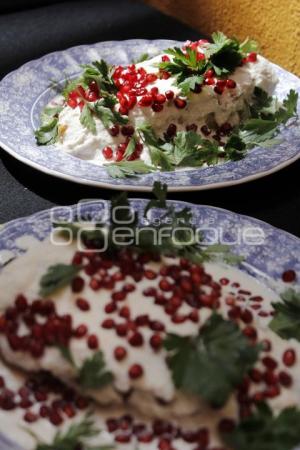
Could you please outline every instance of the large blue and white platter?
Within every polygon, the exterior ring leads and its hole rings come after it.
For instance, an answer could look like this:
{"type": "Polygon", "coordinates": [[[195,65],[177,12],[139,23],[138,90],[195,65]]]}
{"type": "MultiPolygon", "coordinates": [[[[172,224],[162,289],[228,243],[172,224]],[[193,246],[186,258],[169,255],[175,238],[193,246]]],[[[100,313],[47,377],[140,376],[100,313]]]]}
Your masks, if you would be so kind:
{"type": "MultiPolygon", "coordinates": [[[[246,258],[240,266],[241,270],[253,276],[260,282],[272,289],[280,291],[289,286],[281,282],[281,275],[283,271],[291,269],[296,272],[298,281],[300,278],[300,240],[294,236],[258,220],[222,209],[208,206],[192,205],[185,202],[172,202],[175,207],[179,209],[190,207],[193,213],[193,223],[196,228],[201,228],[207,241],[215,240],[217,235],[223,242],[232,243],[232,250],[246,258]],[[255,240],[249,240],[249,235],[256,236],[255,240]],[[248,239],[244,239],[247,233],[248,239]]],[[[4,225],[0,231],[0,266],[21,255],[37,240],[42,241],[48,236],[51,230],[51,224],[53,220],[71,220],[77,217],[88,217],[97,221],[105,218],[110,204],[106,201],[92,201],[69,207],[60,207],[40,212],[31,216],[14,220],[4,225]]],[[[1,429],[0,423],[0,450],[22,450],[19,446],[13,443],[13,436],[5,436],[5,430],[1,429]]],[[[138,213],[139,219],[143,221],[143,212],[147,200],[133,199],[130,204],[138,213]]]]}
{"type": "MultiPolygon", "coordinates": [[[[55,93],[49,86],[53,81],[62,82],[67,78],[72,78],[80,72],[79,64],[88,63],[101,57],[111,63],[120,64],[129,63],[143,53],[156,54],[161,50],[179,43],[171,40],[128,40],[126,41],[112,41],[74,47],[67,50],[51,53],[39,59],[29,62],[5,77],[0,84],[0,144],[2,148],[21,161],[45,173],[86,185],[126,190],[147,191],[151,190],[154,180],[160,180],[168,184],[170,191],[184,191],[217,188],[242,183],[270,174],[286,166],[300,157],[300,126],[295,122],[282,131],[281,137],[282,142],[271,148],[255,148],[242,160],[205,168],[180,170],[176,172],[159,172],[124,180],[110,178],[105,169],[69,155],[53,146],[36,146],[33,130],[38,127],[40,112],[55,93]]],[[[300,92],[300,80],[294,75],[275,65],[274,66],[280,81],[275,94],[282,99],[291,88],[300,92]]]]}

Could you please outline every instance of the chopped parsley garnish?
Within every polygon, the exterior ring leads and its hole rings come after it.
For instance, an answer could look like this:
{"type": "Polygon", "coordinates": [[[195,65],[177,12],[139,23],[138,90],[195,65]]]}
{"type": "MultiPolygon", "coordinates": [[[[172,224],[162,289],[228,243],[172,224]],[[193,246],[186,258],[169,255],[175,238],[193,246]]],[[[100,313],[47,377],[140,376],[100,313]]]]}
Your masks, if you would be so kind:
{"type": "Polygon", "coordinates": [[[69,284],[81,269],[81,266],[75,265],[69,264],[71,265],[63,264],[55,264],[57,265],[50,266],[47,271],[42,277],[40,281],[40,289],[39,293],[43,298],[48,296],[57,290],[69,284]]]}
{"type": "Polygon", "coordinates": [[[140,160],[136,160],[132,161],[122,161],[114,163],[106,164],[104,166],[111,177],[115,178],[119,178],[134,177],[138,175],[144,174],[148,174],[154,171],[156,168],[146,164],[140,160]]]}
{"type": "Polygon", "coordinates": [[[113,376],[111,372],[105,370],[105,363],[102,351],[98,351],[92,355],[92,357],[86,359],[83,365],[79,370],[78,376],[77,380],[81,387],[88,389],[95,389],[100,388],[112,382],[113,376]]]}
{"type": "Polygon", "coordinates": [[[297,115],[297,105],[298,95],[294,90],[290,91],[279,108],[275,99],[259,88],[255,88],[253,99],[253,105],[249,108],[251,116],[240,125],[234,128],[226,143],[222,146],[215,141],[203,138],[194,131],[178,131],[172,140],[165,140],[157,136],[153,128],[148,124],[140,125],[136,130],[142,141],[148,149],[153,169],[141,162],[140,166],[136,160],[133,165],[128,162],[114,163],[105,165],[110,175],[115,178],[122,178],[134,175],[138,173],[149,173],[153,170],[172,171],[181,167],[200,167],[205,164],[210,165],[218,163],[221,159],[227,161],[231,160],[235,161],[244,158],[248,150],[258,146],[269,147],[279,142],[276,137],[279,133],[281,125],[285,125],[289,119],[297,115]],[[133,170],[135,166],[141,170],[133,170]]]}
{"type": "MultiPolygon", "coordinates": [[[[81,420],[83,421],[72,424],[65,432],[59,431],[56,434],[52,443],[53,444],[38,443],[35,450],[76,450],[80,448],[80,450],[114,450],[116,446],[110,445],[99,445],[95,446],[88,443],[89,439],[93,438],[96,436],[100,435],[101,431],[95,427],[94,423],[91,419],[89,413],[81,420]]],[[[33,437],[36,436],[32,433],[33,437]]]]}
{"type": "Polygon", "coordinates": [[[284,339],[289,339],[293,338],[300,341],[300,291],[296,292],[294,289],[290,288],[280,295],[282,301],[274,303],[272,305],[275,311],[275,314],[269,326],[274,332],[284,339]]]}
{"type": "Polygon", "coordinates": [[[222,434],[223,441],[233,450],[293,450],[300,442],[300,411],[294,407],[284,408],[276,417],[269,406],[265,403],[261,403],[256,406],[256,411],[251,415],[240,422],[232,432],[222,434]]]}
{"type": "Polygon", "coordinates": [[[199,395],[215,407],[219,407],[225,404],[233,390],[242,382],[244,376],[255,363],[259,354],[259,347],[251,345],[249,341],[242,333],[236,324],[231,321],[226,320],[216,313],[213,313],[200,330],[198,335],[194,337],[184,337],[170,333],[165,342],[165,347],[169,353],[168,361],[174,383],[177,388],[189,393],[199,395]]]}
{"type": "Polygon", "coordinates": [[[190,91],[194,90],[197,84],[202,84],[205,72],[210,69],[214,69],[217,76],[225,75],[234,71],[241,63],[244,57],[249,53],[257,50],[257,45],[254,41],[248,40],[241,43],[236,38],[230,39],[220,32],[212,33],[212,42],[205,45],[202,49],[204,57],[199,59],[197,50],[187,47],[185,52],[178,47],[166,49],[165,52],[172,57],[173,60],[159,63],[159,68],[168,72],[175,76],[177,84],[183,95],[188,95],[190,91]]]}

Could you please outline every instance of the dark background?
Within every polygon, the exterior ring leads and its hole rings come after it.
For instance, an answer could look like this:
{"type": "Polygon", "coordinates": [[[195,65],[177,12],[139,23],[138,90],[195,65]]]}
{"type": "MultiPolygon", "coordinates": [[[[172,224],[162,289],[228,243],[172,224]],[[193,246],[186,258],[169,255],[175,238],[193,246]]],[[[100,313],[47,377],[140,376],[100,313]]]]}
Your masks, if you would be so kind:
{"type": "MultiPolygon", "coordinates": [[[[14,0],[9,1],[1,0],[0,8],[0,78],[23,63],[52,51],[64,49],[75,45],[105,40],[136,38],[147,38],[152,39],[165,38],[183,40],[200,38],[200,33],[144,5],[140,1],[128,0],[68,1],[14,0]]],[[[240,213],[250,215],[268,222],[273,225],[300,236],[300,222],[299,218],[300,204],[300,160],[286,169],[260,180],[229,188],[207,191],[179,193],[170,194],[170,198],[189,201],[194,203],[215,205],[240,213]]],[[[0,174],[0,223],[56,205],[72,204],[83,198],[102,198],[109,199],[114,192],[104,189],[85,187],[45,175],[15,160],[1,149],[0,174]]],[[[129,195],[136,197],[145,197],[149,195],[136,192],[129,195]]]]}

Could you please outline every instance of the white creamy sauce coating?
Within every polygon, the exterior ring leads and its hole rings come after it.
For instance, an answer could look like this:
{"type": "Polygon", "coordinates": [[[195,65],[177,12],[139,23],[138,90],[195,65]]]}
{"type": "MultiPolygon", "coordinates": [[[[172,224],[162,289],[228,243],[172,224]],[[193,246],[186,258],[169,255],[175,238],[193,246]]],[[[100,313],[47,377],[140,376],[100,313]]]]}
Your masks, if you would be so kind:
{"type": "MultiPolygon", "coordinates": [[[[214,90],[214,86],[203,86],[200,94],[190,93],[187,105],[184,109],[178,109],[172,101],[165,103],[162,111],[157,113],[149,107],[141,107],[137,105],[129,112],[129,122],[135,127],[144,123],[150,124],[158,136],[162,137],[170,123],[176,124],[178,131],[185,130],[186,125],[197,124],[199,128],[207,123],[208,118],[212,115],[219,126],[226,122],[234,126],[240,122],[239,112],[245,111],[245,103],[250,102],[256,85],[272,95],[278,80],[276,75],[270,63],[263,56],[258,56],[256,62],[246,64],[236,69],[229,77],[237,82],[236,89],[225,89],[222,95],[218,95],[214,90]]],[[[102,122],[95,116],[96,130],[95,135],[81,125],[79,120],[80,114],[79,106],[74,109],[66,105],[59,115],[59,124],[65,131],[56,145],[68,153],[85,160],[101,165],[106,161],[101,150],[106,146],[116,146],[125,140],[124,136],[112,137],[104,127],[102,122]]],[[[171,89],[178,96],[179,90],[175,84],[174,76],[167,79],[158,79],[147,87],[157,87],[161,94],[171,89]]],[[[161,61],[161,56],[156,56],[150,60],[136,65],[139,67],[144,67],[149,74],[157,72],[156,64],[161,61]]],[[[148,151],[144,148],[140,158],[146,162],[150,162],[148,151]]]]}
{"type": "MultiPolygon", "coordinates": [[[[104,305],[109,301],[112,291],[108,290],[92,291],[86,282],[84,290],[79,294],[72,293],[69,287],[64,288],[52,295],[58,314],[72,314],[74,327],[84,322],[88,325],[89,333],[95,333],[100,339],[100,348],[104,354],[107,367],[114,375],[114,387],[119,391],[126,391],[130,388],[134,388],[133,394],[130,398],[130,404],[142,414],[176,420],[191,427],[204,424],[213,430],[220,417],[236,417],[236,402],[232,397],[222,410],[216,412],[199,400],[178,392],[174,388],[169,370],[166,364],[164,349],[156,354],[147,342],[152,332],[143,327],[144,344],[141,348],[131,347],[124,338],[120,338],[113,330],[107,330],[100,327],[103,319],[109,316],[103,312],[104,305]],[[127,373],[132,363],[139,363],[145,368],[143,378],[136,380],[130,380],[127,373]],[[115,360],[113,350],[118,345],[123,345],[128,351],[128,357],[120,363],[115,360]],[[88,300],[91,307],[90,311],[82,312],[75,306],[75,299],[80,296],[88,300]],[[158,397],[170,403],[162,407],[154,398],[158,397]]],[[[49,240],[32,244],[27,252],[6,266],[1,273],[0,280],[1,301],[0,306],[2,311],[11,304],[17,293],[24,293],[30,301],[38,297],[39,281],[50,265],[61,263],[70,263],[76,249],[74,245],[62,246],[53,246],[49,240]]],[[[63,358],[57,349],[47,347],[44,356],[39,359],[32,358],[29,353],[13,352],[10,348],[5,337],[0,334],[0,346],[2,355],[6,361],[24,370],[36,371],[42,368],[48,370],[67,383],[74,385],[75,372],[72,366],[63,358]]],[[[128,295],[127,300],[122,305],[130,305],[133,318],[142,314],[149,314],[152,320],[159,320],[165,324],[167,331],[182,335],[189,335],[198,333],[199,324],[188,322],[174,325],[166,314],[162,314],[161,308],[148,298],[143,296],[142,292],[146,287],[158,285],[159,277],[155,280],[144,280],[136,284],[136,290],[128,295]]],[[[217,281],[225,277],[240,284],[240,289],[251,291],[251,295],[264,297],[264,309],[271,308],[271,302],[277,299],[276,295],[253,278],[234,268],[213,263],[207,263],[204,268],[217,281]]],[[[269,338],[274,350],[272,354],[284,368],[281,358],[285,349],[293,347],[300,356],[300,343],[294,340],[283,341],[268,328],[269,318],[260,317],[252,310],[254,317],[254,325],[258,331],[259,339],[269,338]]],[[[280,395],[270,402],[275,412],[289,405],[300,404],[300,383],[299,372],[300,360],[289,370],[295,381],[290,389],[282,388],[280,395]]],[[[18,437],[27,450],[32,448],[32,441],[30,437],[25,438],[22,431],[14,432],[22,423],[22,414],[17,411],[9,413],[0,411],[0,418],[12,430],[10,435],[18,437]],[[9,416],[14,417],[10,425],[9,416]]],[[[102,404],[115,405],[121,404],[121,398],[112,386],[99,390],[88,391],[90,396],[102,404]]],[[[71,339],[70,348],[78,367],[94,352],[89,350],[85,339],[71,339]]],[[[48,423],[40,422],[32,425],[44,436],[48,436],[51,441],[55,427],[48,423]]],[[[222,286],[221,307],[218,311],[226,317],[228,308],[224,300],[234,290],[230,285],[222,286]]],[[[211,313],[210,309],[201,307],[200,314],[202,325],[211,313]]],[[[183,442],[176,445],[179,450],[183,450],[191,448],[183,442]]],[[[125,282],[133,282],[128,276],[124,281],[116,283],[115,290],[125,282]]],[[[149,268],[158,269],[160,263],[148,263],[149,268]]],[[[17,383],[19,375],[9,377],[12,383],[17,383]]],[[[105,414],[101,412],[98,420],[102,421],[105,414]]],[[[111,313],[109,317],[117,319],[117,314],[111,313]]],[[[145,447],[154,450],[155,444],[145,447]]],[[[122,444],[124,450],[132,448],[122,444]]],[[[79,273],[84,278],[89,279],[85,274],[79,273]]],[[[9,370],[2,366],[1,371],[9,370]]]]}

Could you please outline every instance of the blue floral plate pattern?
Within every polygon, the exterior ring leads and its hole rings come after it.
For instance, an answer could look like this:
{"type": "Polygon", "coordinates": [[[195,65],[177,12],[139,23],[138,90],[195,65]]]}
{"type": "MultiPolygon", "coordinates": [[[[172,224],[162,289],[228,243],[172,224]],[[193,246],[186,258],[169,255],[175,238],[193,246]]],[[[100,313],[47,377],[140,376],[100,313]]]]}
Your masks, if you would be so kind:
{"type": "MultiPolygon", "coordinates": [[[[66,78],[73,77],[80,72],[79,64],[87,63],[102,57],[111,63],[122,64],[128,63],[147,51],[151,56],[163,49],[179,43],[171,40],[128,40],[126,41],[111,41],[74,47],[67,50],[55,52],[29,62],[5,77],[0,84],[0,146],[21,161],[45,173],[82,184],[126,190],[147,191],[151,190],[154,180],[160,180],[168,184],[170,191],[183,191],[207,189],[237,184],[258,178],[279,170],[296,160],[300,155],[300,127],[295,122],[281,132],[282,143],[278,144],[271,148],[254,148],[242,161],[230,162],[205,168],[186,169],[175,172],[158,172],[128,179],[114,179],[109,176],[105,169],[67,154],[53,146],[41,147],[36,145],[33,131],[38,125],[41,110],[54,95],[53,89],[49,88],[51,81],[63,82],[66,78]]],[[[280,81],[275,94],[282,99],[292,87],[300,93],[300,80],[294,75],[275,65],[274,66],[280,81]]]]}
{"type": "MultiPolygon", "coordinates": [[[[211,230],[223,230],[218,232],[224,243],[236,243],[231,246],[233,251],[245,257],[245,261],[241,264],[240,268],[266,284],[270,287],[282,289],[281,276],[282,272],[288,269],[292,269],[297,273],[298,281],[300,277],[300,240],[292,235],[258,220],[222,209],[208,206],[192,205],[185,202],[172,202],[176,208],[191,207],[193,214],[193,223],[196,228],[201,228],[208,242],[212,239],[211,230]],[[263,242],[257,245],[250,241],[246,242],[240,237],[246,229],[256,230],[262,238],[263,242]]],[[[105,213],[109,204],[105,201],[93,201],[70,207],[60,207],[50,210],[46,210],[25,218],[16,219],[4,225],[0,231],[0,264],[18,256],[26,252],[28,245],[28,237],[41,241],[47,237],[51,230],[51,221],[56,220],[71,220],[79,215],[83,217],[88,215],[91,219],[98,220],[104,219],[105,213]]],[[[12,436],[6,437],[0,434],[0,450],[21,450],[20,448],[7,440],[7,438],[13,440],[12,436]]],[[[133,199],[130,203],[139,216],[142,221],[144,208],[147,200],[133,199]]]]}

